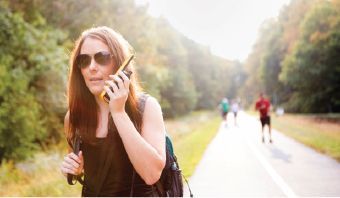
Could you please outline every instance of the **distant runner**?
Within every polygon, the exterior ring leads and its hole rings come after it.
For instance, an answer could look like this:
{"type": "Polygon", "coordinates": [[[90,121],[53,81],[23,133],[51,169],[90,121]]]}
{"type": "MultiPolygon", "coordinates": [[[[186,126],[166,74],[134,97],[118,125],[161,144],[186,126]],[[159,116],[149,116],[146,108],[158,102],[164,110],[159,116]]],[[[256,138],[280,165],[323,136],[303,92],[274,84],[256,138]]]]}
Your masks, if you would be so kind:
{"type": "Polygon", "coordinates": [[[229,111],[230,106],[229,105],[228,100],[227,98],[223,98],[221,102],[221,110],[222,118],[224,121],[227,126],[227,115],[229,111]]]}
{"type": "Polygon", "coordinates": [[[237,114],[239,110],[239,106],[237,100],[234,100],[232,104],[231,109],[234,115],[234,125],[237,126],[237,114]]]}
{"type": "Polygon", "coordinates": [[[270,104],[269,100],[265,99],[262,92],[261,94],[260,92],[260,98],[256,103],[255,108],[260,114],[260,119],[262,127],[262,141],[264,144],[264,128],[267,123],[269,130],[269,142],[272,143],[271,130],[271,121],[269,113],[270,107],[271,104],[270,104]]]}

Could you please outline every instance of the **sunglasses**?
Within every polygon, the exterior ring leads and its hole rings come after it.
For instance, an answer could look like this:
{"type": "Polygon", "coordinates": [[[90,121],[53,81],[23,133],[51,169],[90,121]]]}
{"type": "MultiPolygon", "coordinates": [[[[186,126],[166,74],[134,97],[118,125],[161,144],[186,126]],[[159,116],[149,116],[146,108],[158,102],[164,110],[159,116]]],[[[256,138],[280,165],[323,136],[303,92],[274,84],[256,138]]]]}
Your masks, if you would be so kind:
{"type": "MultiPolygon", "coordinates": [[[[95,62],[103,66],[105,66],[111,63],[112,59],[112,57],[111,53],[103,51],[104,52],[98,52],[93,55],[95,62]]],[[[88,54],[80,54],[76,57],[75,64],[80,69],[88,67],[91,63],[92,59],[92,56],[88,54]]]]}

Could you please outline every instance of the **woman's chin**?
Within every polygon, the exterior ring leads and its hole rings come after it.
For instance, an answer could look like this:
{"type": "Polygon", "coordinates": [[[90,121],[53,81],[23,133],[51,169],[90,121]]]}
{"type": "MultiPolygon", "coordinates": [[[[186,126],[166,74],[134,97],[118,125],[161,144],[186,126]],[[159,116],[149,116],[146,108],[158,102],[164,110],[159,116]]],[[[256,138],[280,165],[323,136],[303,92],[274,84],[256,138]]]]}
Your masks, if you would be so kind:
{"type": "Polygon", "coordinates": [[[94,87],[90,89],[89,89],[91,93],[95,96],[100,96],[101,92],[102,94],[103,89],[102,88],[94,87]]]}

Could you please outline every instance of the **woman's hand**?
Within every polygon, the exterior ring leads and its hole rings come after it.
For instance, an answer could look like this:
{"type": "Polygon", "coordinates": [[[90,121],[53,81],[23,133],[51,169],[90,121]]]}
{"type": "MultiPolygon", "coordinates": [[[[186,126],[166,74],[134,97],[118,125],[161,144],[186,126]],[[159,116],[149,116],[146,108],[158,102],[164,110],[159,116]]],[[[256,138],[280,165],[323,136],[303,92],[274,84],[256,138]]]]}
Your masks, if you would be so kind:
{"type": "Polygon", "coordinates": [[[69,172],[69,174],[78,175],[82,173],[83,169],[84,162],[83,159],[82,151],[80,151],[78,155],[78,156],[74,153],[72,152],[68,154],[64,157],[64,161],[62,163],[61,167],[61,171],[65,177],[69,172]]]}
{"type": "Polygon", "coordinates": [[[104,81],[108,85],[104,86],[104,89],[108,94],[110,98],[109,105],[110,111],[112,115],[116,113],[120,113],[125,112],[125,104],[127,100],[129,92],[129,87],[130,81],[128,77],[121,71],[116,75],[111,75],[109,76],[111,80],[104,81]],[[113,93],[110,88],[110,86],[113,90],[113,93]],[[114,83],[114,82],[114,81],[118,83],[114,83]]]}

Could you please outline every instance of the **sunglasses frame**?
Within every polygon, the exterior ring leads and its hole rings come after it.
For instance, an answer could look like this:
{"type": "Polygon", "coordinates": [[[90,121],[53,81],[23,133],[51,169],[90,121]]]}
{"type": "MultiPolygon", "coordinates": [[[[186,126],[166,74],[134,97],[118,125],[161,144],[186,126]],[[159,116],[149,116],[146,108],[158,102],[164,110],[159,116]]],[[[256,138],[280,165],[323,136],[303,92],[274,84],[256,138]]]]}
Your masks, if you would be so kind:
{"type": "Polygon", "coordinates": [[[91,64],[92,60],[93,59],[94,59],[96,63],[102,66],[107,66],[112,60],[113,55],[109,52],[105,51],[101,51],[94,54],[78,54],[75,60],[75,64],[79,69],[83,69],[88,67],[91,64]],[[103,62],[99,60],[102,58],[108,59],[103,62]],[[82,59],[81,61],[81,57],[83,57],[82,59]],[[107,58],[108,56],[109,58],[109,59],[107,58]],[[101,57],[98,57],[99,56],[101,57]]]}

